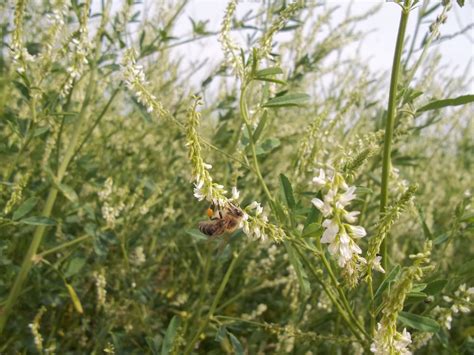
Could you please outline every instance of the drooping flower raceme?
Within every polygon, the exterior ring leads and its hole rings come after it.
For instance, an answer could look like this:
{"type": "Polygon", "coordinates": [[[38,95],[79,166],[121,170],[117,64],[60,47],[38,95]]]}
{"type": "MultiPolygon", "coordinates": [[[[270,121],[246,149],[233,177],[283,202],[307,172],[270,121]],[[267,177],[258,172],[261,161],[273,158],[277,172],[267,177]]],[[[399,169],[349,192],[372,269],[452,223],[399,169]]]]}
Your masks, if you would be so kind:
{"type": "Polygon", "coordinates": [[[372,353],[379,354],[391,354],[408,355],[413,353],[407,347],[412,343],[411,334],[404,327],[402,333],[396,331],[393,337],[393,341],[391,345],[385,342],[386,334],[386,330],[381,323],[377,323],[377,330],[374,339],[374,341],[371,345],[370,349],[372,353]]]}
{"type": "Polygon", "coordinates": [[[372,352],[378,355],[395,354],[407,355],[412,353],[408,348],[411,343],[411,335],[404,329],[401,333],[397,331],[397,321],[399,313],[403,310],[406,297],[412,290],[414,281],[419,281],[425,272],[432,269],[431,266],[424,266],[429,264],[432,244],[431,241],[425,243],[424,250],[416,255],[410,255],[410,258],[414,260],[413,265],[405,269],[402,275],[399,279],[391,288],[390,292],[386,295],[381,312],[382,316],[377,326],[377,330],[370,348],[372,352]]]}
{"type": "Polygon", "coordinates": [[[212,167],[212,165],[205,163],[202,157],[201,150],[197,128],[199,124],[200,114],[197,110],[197,106],[203,104],[199,98],[195,98],[194,104],[189,109],[187,114],[186,131],[186,145],[188,148],[188,156],[191,162],[194,185],[194,195],[199,201],[206,200],[220,206],[224,206],[227,201],[226,192],[223,186],[214,182],[209,172],[212,167]]]}
{"type": "Polygon", "coordinates": [[[67,76],[66,80],[61,90],[60,95],[65,98],[71,91],[74,81],[79,79],[83,74],[88,63],[87,57],[92,47],[89,37],[87,22],[92,1],[88,0],[85,4],[79,20],[80,23],[78,31],[78,37],[72,39],[68,45],[68,52],[72,54],[71,62],[67,68],[66,67],[67,76]]]}
{"type": "Polygon", "coordinates": [[[244,209],[244,216],[242,220],[241,225],[245,234],[250,237],[259,240],[265,241],[269,238],[276,242],[280,242],[284,239],[285,235],[284,231],[280,228],[268,222],[268,216],[263,212],[263,208],[259,202],[254,201],[244,209]],[[246,213],[251,211],[254,212],[250,214],[246,213]]]}
{"type": "MultiPolygon", "coordinates": [[[[228,204],[238,204],[240,193],[235,186],[232,189],[232,194],[231,198],[226,197],[227,192],[222,185],[215,183],[209,171],[213,167],[209,164],[204,162],[201,152],[201,148],[199,136],[197,130],[199,124],[200,114],[197,110],[197,106],[202,104],[200,99],[196,97],[193,104],[189,109],[187,114],[186,131],[186,145],[188,149],[188,156],[192,166],[192,173],[194,185],[194,195],[199,201],[206,200],[222,209],[228,204]]],[[[254,239],[265,241],[269,238],[279,243],[284,238],[285,234],[281,228],[270,223],[267,216],[263,212],[263,208],[258,202],[254,201],[242,210],[244,214],[240,226],[246,235],[254,239]]]]}
{"type": "Polygon", "coordinates": [[[147,81],[142,66],[136,63],[136,54],[133,48],[126,51],[122,65],[122,70],[125,82],[129,90],[133,92],[139,102],[144,105],[148,113],[154,112],[160,116],[165,116],[167,113],[163,106],[149,90],[147,81]]]}
{"type": "Polygon", "coordinates": [[[240,48],[234,43],[230,35],[231,28],[232,22],[232,18],[237,6],[238,0],[233,0],[228,3],[223,21],[221,25],[221,29],[219,34],[219,38],[226,62],[230,66],[237,77],[242,78],[244,77],[244,69],[239,52],[240,52],[240,48]]]}
{"type": "Polygon", "coordinates": [[[318,176],[314,177],[313,182],[322,195],[322,199],[316,198],[312,200],[313,205],[322,213],[324,220],[322,224],[324,231],[321,239],[321,243],[328,244],[328,252],[336,258],[339,266],[344,269],[344,274],[350,285],[354,287],[357,282],[360,266],[361,264],[365,264],[366,260],[359,255],[363,252],[356,241],[366,236],[366,231],[362,226],[354,225],[360,212],[356,211],[347,211],[346,209],[356,197],[355,190],[355,186],[348,186],[341,174],[333,171],[325,171],[321,168],[318,176]]]}

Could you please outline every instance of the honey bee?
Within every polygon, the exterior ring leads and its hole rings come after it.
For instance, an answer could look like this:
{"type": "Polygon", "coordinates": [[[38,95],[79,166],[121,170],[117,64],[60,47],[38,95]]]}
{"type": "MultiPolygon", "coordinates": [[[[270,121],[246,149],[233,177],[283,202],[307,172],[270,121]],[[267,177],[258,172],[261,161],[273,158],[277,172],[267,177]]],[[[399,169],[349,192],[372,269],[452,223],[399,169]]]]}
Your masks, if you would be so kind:
{"type": "Polygon", "coordinates": [[[198,227],[201,232],[206,235],[214,237],[224,234],[225,232],[230,233],[234,232],[238,227],[244,215],[243,211],[238,207],[230,203],[229,203],[222,209],[218,208],[218,217],[214,217],[214,212],[212,208],[209,208],[207,212],[208,216],[212,219],[209,221],[203,221],[199,223],[198,227]]]}

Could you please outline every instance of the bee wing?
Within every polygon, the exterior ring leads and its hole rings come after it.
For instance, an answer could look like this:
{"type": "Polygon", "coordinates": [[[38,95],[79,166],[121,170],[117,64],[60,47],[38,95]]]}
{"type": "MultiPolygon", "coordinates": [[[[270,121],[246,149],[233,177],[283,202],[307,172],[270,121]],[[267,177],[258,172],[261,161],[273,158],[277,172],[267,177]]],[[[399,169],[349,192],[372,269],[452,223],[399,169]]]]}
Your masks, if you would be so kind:
{"type": "Polygon", "coordinates": [[[207,221],[205,221],[199,222],[198,227],[201,232],[209,236],[217,236],[222,234],[226,231],[225,230],[226,225],[224,220],[220,219],[219,220],[207,221]]]}

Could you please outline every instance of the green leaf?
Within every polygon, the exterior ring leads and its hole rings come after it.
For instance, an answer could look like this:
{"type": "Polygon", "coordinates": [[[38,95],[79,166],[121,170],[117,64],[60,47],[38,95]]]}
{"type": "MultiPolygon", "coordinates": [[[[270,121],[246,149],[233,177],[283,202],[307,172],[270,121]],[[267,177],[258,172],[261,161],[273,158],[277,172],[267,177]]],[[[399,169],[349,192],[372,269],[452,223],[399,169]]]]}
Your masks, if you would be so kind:
{"type": "Polygon", "coordinates": [[[284,241],[284,244],[287,250],[288,254],[289,260],[294,269],[296,273],[297,277],[303,296],[306,296],[310,294],[310,286],[306,272],[303,267],[300,260],[297,255],[293,248],[288,242],[284,241]]]}
{"type": "Polygon", "coordinates": [[[51,226],[56,224],[54,220],[50,218],[42,216],[34,216],[23,219],[20,220],[19,223],[30,225],[38,225],[51,226]]]}
{"type": "Polygon", "coordinates": [[[470,276],[474,275],[474,260],[469,261],[469,262],[462,264],[463,265],[459,268],[458,273],[461,276],[470,276]]]}
{"type": "Polygon", "coordinates": [[[302,238],[312,237],[313,238],[317,238],[321,236],[323,229],[319,223],[311,223],[304,228],[302,234],[302,238]]]}
{"type": "Polygon", "coordinates": [[[244,354],[244,350],[243,347],[238,339],[232,333],[228,332],[228,335],[231,341],[233,349],[236,355],[242,355],[244,354]]]}
{"type": "Polygon", "coordinates": [[[70,201],[74,203],[78,201],[78,196],[74,190],[74,189],[69,186],[65,184],[57,184],[58,189],[59,189],[66,198],[70,201]]]}
{"type": "Polygon", "coordinates": [[[269,111],[265,110],[260,120],[258,125],[253,134],[253,138],[255,143],[258,141],[267,122],[268,118],[268,112],[269,111]]]}
{"type": "Polygon", "coordinates": [[[438,279],[427,284],[426,288],[424,290],[425,293],[429,295],[435,295],[441,292],[447,283],[449,281],[445,279],[438,279]]]}
{"type": "Polygon", "coordinates": [[[434,320],[430,318],[401,311],[398,317],[399,321],[406,326],[425,332],[429,332],[436,333],[440,328],[439,324],[434,320]]]}
{"type": "Polygon", "coordinates": [[[217,331],[215,336],[214,340],[218,342],[221,342],[225,340],[227,335],[227,330],[224,326],[220,326],[217,331]]]}
{"type": "Polygon", "coordinates": [[[35,197],[31,197],[22,203],[15,211],[12,216],[13,220],[17,220],[23,217],[27,214],[35,207],[39,200],[39,199],[35,197]]]}
{"type": "Polygon", "coordinates": [[[309,99],[309,95],[302,93],[296,93],[292,94],[287,94],[280,96],[275,97],[266,102],[263,106],[264,107],[277,108],[281,107],[300,106],[306,104],[309,99]]]}
{"type": "Polygon", "coordinates": [[[49,131],[50,128],[48,127],[39,127],[41,128],[36,128],[34,131],[34,132],[33,136],[36,137],[41,135],[48,131],[49,131]]]}
{"type": "Polygon", "coordinates": [[[163,342],[161,351],[161,355],[168,355],[172,349],[177,330],[180,324],[180,320],[181,319],[176,316],[174,316],[171,320],[168,326],[163,342]]]}
{"type": "Polygon", "coordinates": [[[427,294],[423,292],[409,292],[407,295],[406,304],[410,304],[418,302],[423,300],[427,298],[427,294]]]}
{"type": "Polygon", "coordinates": [[[457,0],[458,5],[461,7],[463,7],[465,3],[465,0],[457,0]]]}
{"type": "Polygon", "coordinates": [[[435,244],[433,245],[438,245],[442,244],[448,240],[449,238],[448,234],[444,233],[435,238],[433,242],[435,244]]]}
{"type": "Polygon", "coordinates": [[[374,298],[378,298],[388,286],[389,284],[395,280],[398,276],[401,270],[401,269],[400,265],[396,265],[390,272],[385,279],[380,285],[375,293],[374,298]]]}
{"type": "Polygon", "coordinates": [[[270,77],[255,77],[254,80],[270,82],[276,83],[282,85],[286,85],[287,83],[286,81],[270,77]]]}
{"type": "Polygon", "coordinates": [[[467,104],[473,102],[474,102],[474,95],[465,95],[456,98],[450,99],[435,100],[422,107],[417,110],[417,113],[443,108],[449,106],[457,106],[467,104]]]}
{"type": "Polygon", "coordinates": [[[294,197],[293,190],[291,184],[289,180],[285,175],[281,174],[280,175],[280,186],[282,193],[282,194],[289,209],[293,210],[296,206],[296,203],[294,197]]]}
{"type": "Polygon", "coordinates": [[[185,232],[190,235],[198,241],[207,240],[208,240],[208,237],[202,233],[197,229],[189,229],[185,231],[185,232]]]}
{"type": "Polygon", "coordinates": [[[431,240],[433,239],[433,236],[426,222],[424,214],[421,208],[417,206],[418,213],[420,221],[421,222],[425,238],[431,240]]]}
{"type": "Polygon", "coordinates": [[[261,155],[266,154],[270,152],[276,148],[280,146],[280,140],[276,138],[268,138],[259,145],[256,148],[256,155],[261,155]]]}
{"type": "Polygon", "coordinates": [[[73,303],[74,307],[79,314],[83,314],[83,308],[79,298],[73,287],[69,284],[67,283],[65,284],[71,299],[73,303]]]}
{"type": "Polygon", "coordinates": [[[65,272],[64,273],[64,277],[67,278],[79,273],[86,263],[86,259],[77,257],[71,260],[65,272]]]}
{"type": "Polygon", "coordinates": [[[420,292],[424,290],[427,286],[427,284],[425,283],[419,283],[421,284],[417,284],[413,285],[411,292],[420,292]]]}
{"type": "Polygon", "coordinates": [[[258,77],[261,77],[270,75],[274,75],[283,74],[283,70],[279,67],[272,67],[270,68],[266,68],[258,71],[254,74],[258,77]]]}

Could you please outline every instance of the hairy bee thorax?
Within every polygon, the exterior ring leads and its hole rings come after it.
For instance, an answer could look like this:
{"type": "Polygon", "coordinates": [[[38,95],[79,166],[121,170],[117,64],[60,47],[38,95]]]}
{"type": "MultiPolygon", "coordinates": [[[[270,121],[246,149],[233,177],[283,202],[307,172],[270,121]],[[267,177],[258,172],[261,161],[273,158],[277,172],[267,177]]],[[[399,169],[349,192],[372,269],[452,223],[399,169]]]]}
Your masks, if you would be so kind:
{"type": "Polygon", "coordinates": [[[242,210],[237,206],[228,202],[222,209],[219,205],[215,210],[215,204],[210,206],[207,211],[207,216],[212,220],[208,221],[203,221],[199,223],[198,227],[201,232],[209,236],[216,236],[226,233],[224,232],[230,233],[234,232],[238,227],[244,214],[242,210]]]}

